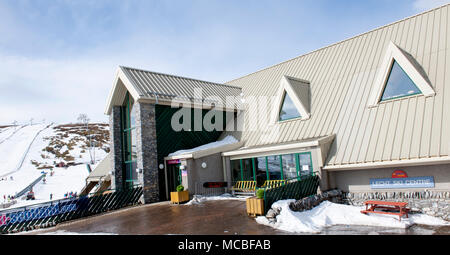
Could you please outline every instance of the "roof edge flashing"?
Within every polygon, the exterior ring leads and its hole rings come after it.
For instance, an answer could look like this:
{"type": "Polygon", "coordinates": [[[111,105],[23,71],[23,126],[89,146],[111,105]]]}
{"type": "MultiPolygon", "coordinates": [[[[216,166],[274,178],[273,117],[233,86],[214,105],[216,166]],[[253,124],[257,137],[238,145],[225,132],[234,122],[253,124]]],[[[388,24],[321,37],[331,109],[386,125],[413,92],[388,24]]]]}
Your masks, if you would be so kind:
{"type": "Polygon", "coordinates": [[[120,86],[123,85],[127,91],[128,91],[135,101],[137,101],[142,97],[137,90],[135,86],[123,70],[123,67],[119,66],[116,71],[116,74],[113,82],[113,86],[108,97],[107,101],[107,105],[105,111],[105,115],[110,115],[113,106],[118,105],[118,104],[114,102],[115,97],[120,96],[122,97],[122,95],[118,95],[120,86]]]}

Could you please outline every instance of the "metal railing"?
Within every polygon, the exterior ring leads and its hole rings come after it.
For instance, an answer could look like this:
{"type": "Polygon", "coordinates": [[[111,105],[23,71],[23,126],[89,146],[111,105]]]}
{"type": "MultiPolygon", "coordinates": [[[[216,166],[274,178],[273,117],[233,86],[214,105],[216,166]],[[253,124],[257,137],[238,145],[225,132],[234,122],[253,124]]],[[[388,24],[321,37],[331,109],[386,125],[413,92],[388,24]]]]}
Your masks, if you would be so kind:
{"type": "Polygon", "coordinates": [[[100,194],[96,194],[52,201],[33,205],[0,211],[0,233],[4,234],[13,233],[54,226],[59,223],[122,208],[138,204],[143,192],[142,186],[135,186],[131,188],[122,190],[109,190],[100,194]]]}
{"type": "Polygon", "coordinates": [[[296,199],[296,200],[316,194],[319,184],[320,179],[319,176],[313,173],[313,175],[303,177],[299,178],[295,178],[287,180],[285,184],[277,187],[264,189],[264,208],[265,214],[270,209],[273,203],[279,200],[290,199],[296,199]]]}

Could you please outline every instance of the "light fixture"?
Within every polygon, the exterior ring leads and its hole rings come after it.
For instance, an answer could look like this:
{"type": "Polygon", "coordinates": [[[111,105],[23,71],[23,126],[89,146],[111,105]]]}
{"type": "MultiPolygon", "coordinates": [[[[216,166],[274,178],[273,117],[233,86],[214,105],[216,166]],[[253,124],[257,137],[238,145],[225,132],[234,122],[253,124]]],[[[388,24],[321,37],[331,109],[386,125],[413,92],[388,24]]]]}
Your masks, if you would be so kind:
{"type": "Polygon", "coordinates": [[[164,164],[159,164],[159,169],[164,169],[164,164]]]}
{"type": "Polygon", "coordinates": [[[201,166],[203,167],[201,168],[206,168],[207,166],[206,162],[202,162],[201,166]]]}

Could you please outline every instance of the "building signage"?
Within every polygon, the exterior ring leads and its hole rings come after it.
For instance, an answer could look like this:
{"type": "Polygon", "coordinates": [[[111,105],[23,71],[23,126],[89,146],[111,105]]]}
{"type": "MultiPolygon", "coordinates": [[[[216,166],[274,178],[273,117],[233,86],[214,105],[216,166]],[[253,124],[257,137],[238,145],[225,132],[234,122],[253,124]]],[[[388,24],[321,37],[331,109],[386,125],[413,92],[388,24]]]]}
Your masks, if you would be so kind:
{"type": "Polygon", "coordinates": [[[392,178],[406,178],[408,177],[406,173],[407,172],[405,172],[401,170],[395,170],[392,174],[392,178]]]}
{"type": "Polygon", "coordinates": [[[174,159],[176,160],[167,160],[167,164],[170,164],[168,165],[173,164],[179,164],[181,161],[178,159],[174,159]]]}
{"type": "Polygon", "coordinates": [[[206,188],[220,188],[227,187],[227,182],[205,182],[204,184],[203,182],[203,187],[206,188]]]}
{"type": "Polygon", "coordinates": [[[187,175],[187,170],[182,170],[182,176],[187,176],[188,174],[187,175]]]}
{"type": "Polygon", "coordinates": [[[422,177],[418,177],[396,178],[390,178],[374,179],[370,179],[370,187],[373,189],[389,189],[412,188],[434,188],[434,176],[423,176],[422,177]]]}

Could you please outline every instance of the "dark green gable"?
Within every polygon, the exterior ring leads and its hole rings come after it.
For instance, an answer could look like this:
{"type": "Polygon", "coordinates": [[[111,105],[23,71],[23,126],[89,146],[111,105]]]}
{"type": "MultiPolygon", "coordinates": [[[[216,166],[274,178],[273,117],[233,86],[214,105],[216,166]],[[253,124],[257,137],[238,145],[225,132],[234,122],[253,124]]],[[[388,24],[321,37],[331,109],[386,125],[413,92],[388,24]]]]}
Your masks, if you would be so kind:
{"type": "MultiPolygon", "coordinates": [[[[157,142],[158,164],[164,164],[164,157],[173,152],[184,149],[190,149],[212,142],[217,141],[222,132],[217,130],[207,131],[202,127],[202,131],[174,131],[171,126],[172,117],[180,108],[171,108],[170,106],[160,105],[156,105],[156,126],[157,142]]],[[[160,169],[159,176],[159,183],[161,184],[165,183],[164,170],[160,169]]],[[[160,185],[161,200],[165,200],[165,185],[160,185]]],[[[225,129],[227,112],[223,112],[223,130],[225,129]]],[[[191,123],[194,123],[194,109],[191,109],[191,123]]],[[[210,110],[202,110],[202,120],[206,113],[210,110]]],[[[194,130],[193,125],[191,130],[194,130]]],[[[227,115],[233,114],[231,112],[227,115]]]]}

